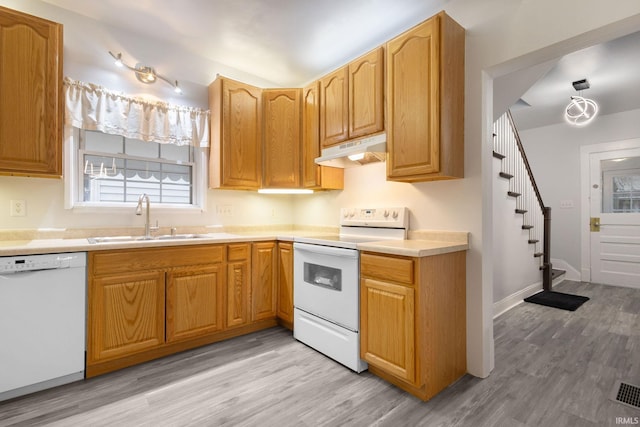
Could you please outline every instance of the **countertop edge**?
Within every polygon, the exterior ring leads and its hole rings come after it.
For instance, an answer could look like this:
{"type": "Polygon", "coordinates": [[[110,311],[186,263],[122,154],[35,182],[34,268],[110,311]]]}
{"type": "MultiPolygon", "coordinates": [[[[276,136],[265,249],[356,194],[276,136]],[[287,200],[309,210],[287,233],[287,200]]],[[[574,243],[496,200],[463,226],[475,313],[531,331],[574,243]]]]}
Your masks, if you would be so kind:
{"type": "MultiPolygon", "coordinates": [[[[232,237],[224,237],[202,238],[179,240],[151,240],[89,244],[86,238],[68,239],[47,239],[0,242],[0,257],[9,256],[21,256],[54,253],[77,252],[96,252],[101,251],[184,246],[275,241],[292,242],[299,233],[275,232],[276,233],[244,234],[239,234],[232,237]]],[[[383,241],[357,244],[357,250],[394,255],[414,257],[423,257],[467,250],[470,248],[468,243],[428,240],[403,240],[399,241],[383,241]]]]}

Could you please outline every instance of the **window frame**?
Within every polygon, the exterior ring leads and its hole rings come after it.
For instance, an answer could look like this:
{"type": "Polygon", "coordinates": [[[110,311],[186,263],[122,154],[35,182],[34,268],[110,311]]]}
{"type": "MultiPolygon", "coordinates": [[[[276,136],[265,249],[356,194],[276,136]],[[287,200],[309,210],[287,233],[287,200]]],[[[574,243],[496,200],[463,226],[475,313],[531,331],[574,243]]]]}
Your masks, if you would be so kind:
{"type": "Polygon", "coordinates": [[[176,162],[159,158],[154,159],[140,156],[131,156],[121,153],[98,152],[83,149],[81,143],[81,129],[66,124],[65,129],[65,163],[64,167],[65,173],[65,209],[71,209],[86,212],[104,212],[104,210],[128,212],[137,205],[137,201],[125,202],[88,202],[83,200],[84,176],[84,167],[83,160],[85,154],[121,158],[140,161],[149,161],[158,163],[190,165],[192,169],[192,204],[166,203],[154,203],[154,211],[204,212],[206,207],[207,180],[207,149],[192,146],[192,158],[190,162],[176,162]]]}

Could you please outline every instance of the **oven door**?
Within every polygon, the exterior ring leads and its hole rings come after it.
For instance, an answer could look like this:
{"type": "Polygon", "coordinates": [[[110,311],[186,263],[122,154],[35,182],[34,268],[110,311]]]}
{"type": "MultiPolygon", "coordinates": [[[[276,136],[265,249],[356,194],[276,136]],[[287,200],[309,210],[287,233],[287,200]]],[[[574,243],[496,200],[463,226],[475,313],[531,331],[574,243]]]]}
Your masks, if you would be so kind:
{"type": "Polygon", "coordinates": [[[299,309],[322,318],[356,332],[359,330],[359,252],[354,249],[337,248],[296,242],[294,246],[294,306],[299,309]]]}

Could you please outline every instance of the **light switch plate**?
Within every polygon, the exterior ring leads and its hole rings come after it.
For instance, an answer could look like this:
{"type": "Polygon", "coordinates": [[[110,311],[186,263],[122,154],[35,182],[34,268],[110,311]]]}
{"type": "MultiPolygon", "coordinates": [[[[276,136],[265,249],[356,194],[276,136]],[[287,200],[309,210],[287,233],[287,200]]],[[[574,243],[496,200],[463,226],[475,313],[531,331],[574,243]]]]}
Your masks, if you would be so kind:
{"type": "Polygon", "coordinates": [[[560,208],[563,209],[567,209],[574,208],[574,204],[573,200],[561,200],[560,203],[560,208]]]}

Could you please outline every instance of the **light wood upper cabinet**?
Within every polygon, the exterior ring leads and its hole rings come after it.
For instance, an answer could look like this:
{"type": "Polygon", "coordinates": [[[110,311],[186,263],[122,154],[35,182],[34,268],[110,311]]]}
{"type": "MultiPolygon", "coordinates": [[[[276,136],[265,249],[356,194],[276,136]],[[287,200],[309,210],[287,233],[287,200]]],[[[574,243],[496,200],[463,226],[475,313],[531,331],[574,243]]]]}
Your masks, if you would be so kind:
{"type": "Polygon", "coordinates": [[[164,272],[151,271],[149,272],[135,272],[95,278],[90,278],[88,297],[88,331],[87,364],[96,361],[110,360],[158,347],[164,343],[165,329],[165,283],[164,272]]]}
{"type": "Polygon", "coordinates": [[[221,330],[223,329],[224,303],[223,293],[224,277],[224,265],[219,265],[178,268],[167,273],[166,282],[166,342],[171,342],[199,336],[221,330]]]}
{"type": "Polygon", "coordinates": [[[62,174],[62,144],[63,106],[62,82],[63,28],[60,24],[2,7],[0,8],[0,174],[59,178],[62,174]]]}
{"type": "Polygon", "coordinates": [[[262,90],[252,86],[226,78],[218,77],[209,87],[209,105],[211,112],[211,143],[209,169],[209,188],[244,189],[257,189],[261,187],[262,181],[262,90]]]}
{"type": "Polygon", "coordinates": [[[348,90],[348,82],[349,78],[347,65],[331,73],[320,80],[320,137],[321,147],[324,148],[338,144],[348,138],[349,103],[348,90]]]}
{"type": "Polygon", "coordinates": [[[263,188],[298,188],[301,184],[301,167],[300,163],[301,131],[301,89],[265,89],[262,94],[263,104],[264,167],[263,188]]]}
{"type": "Polygon", "coordinates": [[[320,156],[319,126],[320,114],[319,108],[320,102],[319,82],[316,81],[303,89],[302,94],[302,187],[312,189],[344,189],[344,169],[317,165],[314,159],[320,156]]]}
{"type": "Polygon", "coordinates": [[[320,81],[320,141],[323,149],[340,143],[344,141],[377,133],[384,130],[384,49],[379,47],[324,77],[320,81]]]}
{"type": "Polygon", "coordinates": [[[444,13],[440,13],[387,43],[386,51],[387,107],[387,179],[410,182],[458,178],[462,178],[464,173],[464,56],[465,52],[464,29],[444,13]]]}
{"type": "Polygon", "coordinates": [[[252,255],[252,292],[251,296],[252,314],[252,321],[276,317],[277,289],[277,273],[276,262],[277,258],[276,247],[276,242],[262,242],[253,244],[252,255]]]}
{"type": "Polygon", "coordinates": [[[281,320],[283,324],[291,329],[293,328],[293,255],[293,244],[288,242],[278,242],[278,256],[277,260],[278,270],[277,317],[281,320]]]}
{"type": "Polygon", "coordinates": [[[349,138],[356,138],[384,131],[384,84],[383,80],[384,72],[384,49],[380,47],[353,61],[348,65],[349,75],[348,87],[349,91],[349,138]]]}

